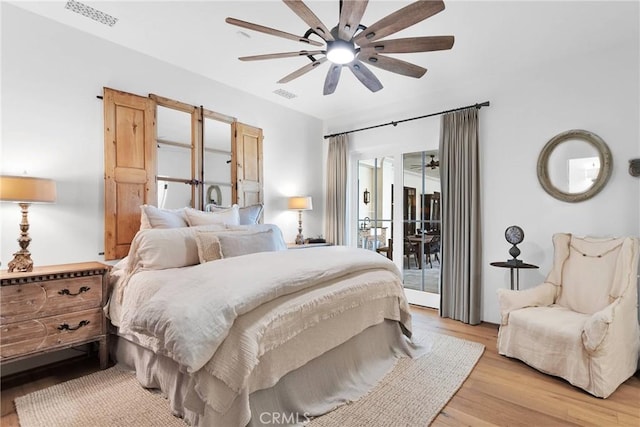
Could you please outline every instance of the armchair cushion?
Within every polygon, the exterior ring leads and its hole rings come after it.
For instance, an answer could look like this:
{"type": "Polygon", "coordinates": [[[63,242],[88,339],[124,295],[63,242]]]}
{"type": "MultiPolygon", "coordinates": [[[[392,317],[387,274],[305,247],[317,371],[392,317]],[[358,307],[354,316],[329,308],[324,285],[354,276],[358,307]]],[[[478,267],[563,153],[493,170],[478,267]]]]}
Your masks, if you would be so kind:
{"type": "Polygon", "coordinates": [[[500,338],[507,352],[502,354],[519,359],[543,372],[556,375],[561,372],[569,373],[570,383],[583,388],[589,385],[588,356],[585,351],[581,338],[584,326],[590,316],[585,314],[579,313],[557,305],[543,307],[533,307],[512,311],[509,316],[509,328],[501,331],[500,338]]]}

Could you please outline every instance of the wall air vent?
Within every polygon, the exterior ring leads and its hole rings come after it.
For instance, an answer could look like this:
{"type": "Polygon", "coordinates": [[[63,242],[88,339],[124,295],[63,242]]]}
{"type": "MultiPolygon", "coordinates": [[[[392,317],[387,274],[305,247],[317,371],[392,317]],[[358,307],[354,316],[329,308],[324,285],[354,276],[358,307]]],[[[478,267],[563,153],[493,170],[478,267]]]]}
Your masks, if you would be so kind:
{"type": "Polygon", "coordinates": [[[297,97],[297,95],[295,94],[282,89],[278,89],[272,92],[275,94],[281,96],[287,99],[291,99],[297,97]]]}
{"type": "Polygon", "coordinates": [[[110,15],[79,2],[74,0],[70,0],[66,2],[65,8],[72,11],[96,21],[103,24],[113,27],[117,23],[118,19],[110,15]]]}

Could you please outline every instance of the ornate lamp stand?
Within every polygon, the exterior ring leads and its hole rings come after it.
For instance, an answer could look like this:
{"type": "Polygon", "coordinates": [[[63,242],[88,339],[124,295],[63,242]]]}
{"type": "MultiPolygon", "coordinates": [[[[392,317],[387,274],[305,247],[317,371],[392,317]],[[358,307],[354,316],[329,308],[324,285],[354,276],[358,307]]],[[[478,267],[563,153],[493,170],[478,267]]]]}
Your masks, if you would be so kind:
{"type": "Polygon", "coordinates": [[[12,255],[15,257],[8,263],[8,272],[18,271],[21,272],[31,272],[33,269],[33,262],[28,247],[31,241],[31,239],[28,234],[29,227],[28,214],[29,203],[19,203],[22,214],[22,219],[20,225],[20,229],[21,231],[20,236],[17,240],[21,249],[12,255]]]}
{"type": "Polygon", "coordinates": [[[300,245],[304,244],[304,237],[302,233],[302,210],[298,210],[298,233],[296,237],[295,244],[300,245]]]}

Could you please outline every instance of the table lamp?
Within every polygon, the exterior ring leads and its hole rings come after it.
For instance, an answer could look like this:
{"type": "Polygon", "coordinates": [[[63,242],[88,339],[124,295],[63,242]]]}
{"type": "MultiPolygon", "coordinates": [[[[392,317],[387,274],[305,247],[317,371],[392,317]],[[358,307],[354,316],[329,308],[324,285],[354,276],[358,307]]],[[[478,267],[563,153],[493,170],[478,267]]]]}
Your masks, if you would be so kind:
{"type": "Polygon", "coordinates": [[[304,244],[304,238],[302,232],[302,210],[312,210],[312,198],[309,196],[296,196],[288,198],[288,209],[294,210],[298,210],[298,233],[295,242],[298,246],[304,244]]]}
{"type": "Polygon", "coordinates": [[[8,263],[8,272],[18,271],[19,272],[29,272],[33,270],[33,263],[28,247],[30,243],[31,239],[28,234],[29,225],[28,218],[28,208],[31,203],[53,203],[56,199],[56,186],[54,181],[49,179],[36,178],[23,176],[0,176],[0,201],[11,202],[16,202],[20,205],[22,213],[22,220],[20,224],[20,228],[21,232],[18,241],[21,249],[14,254],[14,258],[8,263]]]}

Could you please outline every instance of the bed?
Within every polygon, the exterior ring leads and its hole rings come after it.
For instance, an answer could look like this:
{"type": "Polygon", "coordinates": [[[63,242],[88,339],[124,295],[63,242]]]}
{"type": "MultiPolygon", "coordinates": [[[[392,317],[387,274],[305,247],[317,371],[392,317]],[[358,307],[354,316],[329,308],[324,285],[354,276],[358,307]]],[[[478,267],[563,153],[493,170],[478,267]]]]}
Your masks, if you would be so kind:
{"type": "Polygon", "coordinates": [[[134,370],[142,387],[158,389],[168,398],[172,412],[194,426],[301,425],[365,394],[392,368],[399,357],[413,356],[420,350],[411,343],[411,318],[403,290],[399,271],[390,260],[371,251],[338,246],[287,250],[279,229],[273,225],[200,224],[196,226],[140,230],[134,239],[128,256],[112,268],[110,301],[106,309],[117,337],[112,344],[112,356],[117,362],[134,370]]]}

